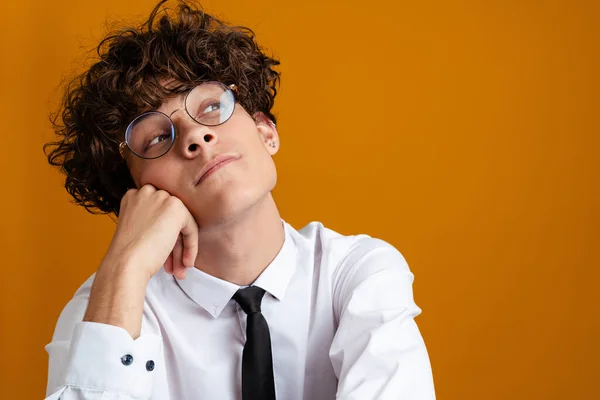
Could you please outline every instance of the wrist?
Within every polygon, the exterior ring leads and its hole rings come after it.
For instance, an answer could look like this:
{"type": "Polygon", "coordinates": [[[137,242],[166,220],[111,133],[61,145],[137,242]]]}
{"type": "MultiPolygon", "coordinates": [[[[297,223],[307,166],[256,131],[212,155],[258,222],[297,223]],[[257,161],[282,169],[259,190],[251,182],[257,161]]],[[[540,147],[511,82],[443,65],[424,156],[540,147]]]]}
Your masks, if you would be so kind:
{"type": "Polygon", "coordinates": [[[150,277],[131,259],[120,258],[116,259],[107,255],[98,269],[92,287],[84,321],[103,323],[121,327],[127,330],[135,340],[140,334],[146,288],[150,277]]]}
{"type": "Polygon", "coordinates": [[[111,280],[130,286],[141,286],[145,287],[148,283],[152,275],[143,267],[145,262],[141,260],[132,252],[114,252],[109,250],[102,261],[98,269],[97,274],[104,276],[110,276],[111,280]]]}

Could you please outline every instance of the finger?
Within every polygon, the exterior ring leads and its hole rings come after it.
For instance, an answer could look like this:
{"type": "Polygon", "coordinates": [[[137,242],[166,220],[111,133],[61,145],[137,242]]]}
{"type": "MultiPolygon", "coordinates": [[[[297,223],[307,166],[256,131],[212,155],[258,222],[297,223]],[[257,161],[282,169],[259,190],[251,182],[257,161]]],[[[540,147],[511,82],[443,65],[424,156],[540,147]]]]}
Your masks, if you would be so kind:
{"type": "Polygon", "coordinates": [[[182,267],[183,244],[182,235],[180,234],[176,242],[172,252],[173,257],[173,261],[172,266],[173,273],[178,279],[180,276],[180,271],[186,267],[182,267]]]}
{"type": "Polygon", "coordinates": [[[164,264],[164,268],[167,273],[172,275],[173,273],[173,257],[172,253],[170,253],[164,264]]]}
{"type": "Polygon", "coordinates": [[[157,190],[153,185],[149,184],[144,184],[138,191],[139,193],[146,194],[146,193],[149,194],[156,192],[157,190]]]}
{"type": "MultiPolygon", "coordinates": [[[[178,269],[174,269],[174,275],[179,279],[184,279],[186,278],[186,274],[187,268],[182,264],[181,264],[177,267],[176,268],[178,269]]],[[[182,253],[183,251],[183,245],[182,247],[182,253]]]]}
{"type": "Polygon", "coordinates": [[[186,272],[187,268],[186,267],[183,263],[183,251],[184,253],[183,240],[181,234],[180,236],[179,245],[175,251],[180,251],[180,263],[176,264],[174,264],[173,269],[174,275],[179,279],[185,279],[186,277],[186,272]]]}
{"type": "Polygon", "coordinates": [[[198,227],[192,215],[188,211],[188,215],[186,219],[185,224],[181,230],[181,234],[183,241],[183,257],[182,262],[185,267],[189,268],[193,268],[197,256],[198,250],[198,227]]]}

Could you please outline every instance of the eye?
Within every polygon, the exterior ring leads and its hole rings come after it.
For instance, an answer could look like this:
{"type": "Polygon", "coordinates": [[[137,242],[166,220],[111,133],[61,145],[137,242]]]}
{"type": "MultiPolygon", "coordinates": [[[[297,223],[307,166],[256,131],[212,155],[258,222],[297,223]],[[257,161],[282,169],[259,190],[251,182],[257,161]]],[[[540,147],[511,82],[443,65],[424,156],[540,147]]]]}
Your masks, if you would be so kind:
{"type": "Polygon", "coordinates": [[[208,114],[212,112],[219,111],[221,107],[221,103],[218,101],[214,102],[213,102],[207,105],[202,112],[202,114],[208,114]]]}
{"type": "Polygon", "coordinates": [[[150,141],[149,141],[146,147],[147,149],[165,140],[170,140],[171,135],[169,134],[161,134],[156,136],[150,141]]]}

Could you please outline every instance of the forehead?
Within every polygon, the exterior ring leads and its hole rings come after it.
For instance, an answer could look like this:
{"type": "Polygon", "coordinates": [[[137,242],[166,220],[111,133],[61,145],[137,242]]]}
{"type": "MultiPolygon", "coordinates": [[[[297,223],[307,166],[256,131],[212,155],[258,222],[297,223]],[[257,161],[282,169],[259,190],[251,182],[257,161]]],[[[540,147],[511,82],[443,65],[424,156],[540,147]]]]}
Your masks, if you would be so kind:
{"type": "Polygon", "coordinates": [[[166,86],[169,94],[163,98],[161,104],[155,109],[169,115],[185,107],[191,107],[194,109],[200,106],[205,101],[209,99],[217,99],[224,101],[230,100],[228,96],[226,100],[224,98],[227,88],[219,82],[213,81],[208,81],[204,82],[195,82],[191,84],[182,84],[178,82],[171,82],[166,86]]]}
{"type": "Polygon", "coordinates": [[[145,106],[138,110],[138,114],[139,114],[149,111],[155,111],[157,110],[166,113],[170,109],[175,110],[180,107],[183,107],[183,101],[185,94],[194,87],[197,83],[189,82],[182,82],[172,78],[160,78],[157,82],[161,88],[160,92],[155,94],[159,95],[153,99],[153,101],[146,103],[145,106]]]}
{"type": "Polygon", "coordinates": [[[155,109],[167,115],[171,115],[172,114],[179,109],[183,109],[184,105],[185,93],[175,93],[163,99],[163,101],[160,106],[155,109]]]}

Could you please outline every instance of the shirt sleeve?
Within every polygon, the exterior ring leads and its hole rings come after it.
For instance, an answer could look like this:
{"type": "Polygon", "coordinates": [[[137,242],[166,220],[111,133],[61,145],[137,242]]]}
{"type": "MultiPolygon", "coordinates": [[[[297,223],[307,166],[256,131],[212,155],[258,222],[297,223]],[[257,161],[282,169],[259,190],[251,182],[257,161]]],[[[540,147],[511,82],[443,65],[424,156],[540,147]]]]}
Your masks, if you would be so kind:
{"type": "Polygon", "coordinates": [[[401,253],[388,243],[378,239],[370,238],[360,241],[337,268],[334,275],[333,301],[338,327],[331,346],[329,355],[338,380],[337,399],[351,400],[370,399],[434,400],[435,396],[432,372],[428,354],[422,337],[414,319],[422,311],[413,301],[412,285],[414,277],[401,253]]]}
{"type": "Polygon", "coordinates": [[[160,337],[155,334],[142,332],[141,336],[134,340],[126,330],[120,327],[98,323],[82,321],[87,306],[89,292],[84,285],[63,310],[57,323],[52,341],[45,347],[49,357],[48,381],[45,400],[90,400],[94,399],[111,400],[133,400],[150,399],[152,395],[154,376],[161,367],[162,353],[162,343],[160,337]]]}

